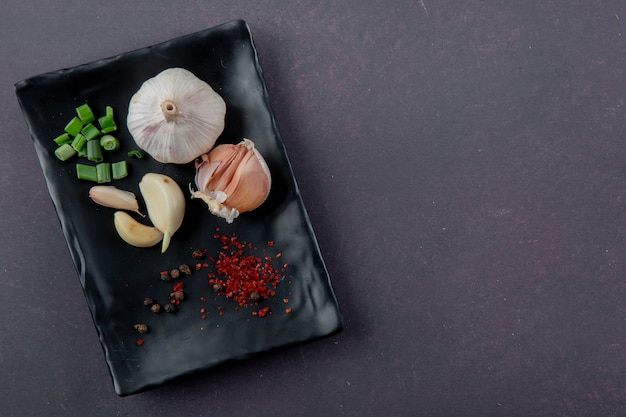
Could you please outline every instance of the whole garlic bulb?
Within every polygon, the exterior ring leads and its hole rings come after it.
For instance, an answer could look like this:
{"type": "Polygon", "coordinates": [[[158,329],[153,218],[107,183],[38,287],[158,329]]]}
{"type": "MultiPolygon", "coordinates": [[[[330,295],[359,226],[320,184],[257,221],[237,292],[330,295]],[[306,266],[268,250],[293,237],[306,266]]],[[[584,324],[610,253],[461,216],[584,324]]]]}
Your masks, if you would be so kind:
{"type": "Polygon", "coordinates": [[[159,162],[181,164],[190,162],[211,149],[224,128],[226,107],[224,100],[206,83],[184,68],[171,68],[163,71],[154,77],[146,81],[130,100],[127,119],[127,126],[137,145],[159,162]]]}
{"type": "Polygon", "coordinates": [[[192,191],[192,198],[200,198],[207,204],[210,211],[215,215],[226,219],[229,224],[241,213],[253,210],[261,205],[268,197],[271,186],[271,175],[268,167],[262,156],[255,147],[253,142],[248,139],[244,139],[236,145],[228,144],[219,145],[196,161],[196,172],[195,181],[198,191],[192,191]]]}

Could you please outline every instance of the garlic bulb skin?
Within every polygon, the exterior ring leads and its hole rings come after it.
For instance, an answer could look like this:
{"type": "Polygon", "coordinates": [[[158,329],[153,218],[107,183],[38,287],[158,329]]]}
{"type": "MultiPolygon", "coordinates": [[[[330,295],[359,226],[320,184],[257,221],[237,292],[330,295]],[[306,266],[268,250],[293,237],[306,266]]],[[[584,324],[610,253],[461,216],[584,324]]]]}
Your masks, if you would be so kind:
{"type": "Polygon", "coordinates": [[[197,191],[192,191],[192,198],[200,198],[207,204],[211,213],[226,220],[230,224],[239,214],[258,208],[267,198],[271,188],[271,175],[267,164],[262,156],[255,147],[253,142],[248,139],[244,139],[237,145],[227,144],[219,145],[196,161],[196,175],[195,180],[197,191]]]}
{"type": "Polygon", "coordinates": [[[137,145],[158,161],[164,163],[184,164],[192,161],[212,148],[224,128],[226,107],[224,100],[213,90],[209,84],[201,80],[188,70],[181,68],[171,68],[163,71],[154,77],[144,82],[140,89],[131,98],[128,109],[127,126],[137,145]]]}

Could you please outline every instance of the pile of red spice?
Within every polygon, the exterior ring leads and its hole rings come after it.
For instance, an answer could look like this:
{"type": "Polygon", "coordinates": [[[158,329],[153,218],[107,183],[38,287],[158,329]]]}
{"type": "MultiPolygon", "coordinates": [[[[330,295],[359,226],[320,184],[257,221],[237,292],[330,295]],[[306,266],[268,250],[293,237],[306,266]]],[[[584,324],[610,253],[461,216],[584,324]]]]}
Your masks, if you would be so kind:
{"type": "MultiPolygon", "coordinates": [[[[235,234],[229,235],[221,235],[218,230],[214,236],[222,244],[217,259],[210,259],[214,262],[215,273],[208,273],[209,283],[218,294],[234,299],[240,306],[265,300],[276,295],[275,289],[284,277],[284,273],[289,266],[289,264],[279,264],[280,252],[272,256],[268,255],[266,250],[262,250],[261,256],[256,246],[239,239],[235,234]]],[[[271,241],[266,244],[271,247],[275,244],[271,241]]]]}

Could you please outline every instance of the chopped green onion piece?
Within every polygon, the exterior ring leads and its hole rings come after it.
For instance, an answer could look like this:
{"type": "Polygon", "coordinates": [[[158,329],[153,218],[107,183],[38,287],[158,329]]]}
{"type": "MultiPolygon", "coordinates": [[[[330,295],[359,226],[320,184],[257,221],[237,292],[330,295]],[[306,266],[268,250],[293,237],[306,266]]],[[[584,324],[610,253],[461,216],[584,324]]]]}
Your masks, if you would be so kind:
{"type": "Polygon", "coordinates": [[[64,131],[71,135],[72,136],[76,136],[81,130],[83,126],[83,122],[77,117],[74,117],[68,123],[64,129],[64,131]]]}
{"type": "Polygon", "coordinates": [[[103,161],[103,155],[101,146],[99,141],[93,140],[87,142],[87,156],[88,160],[99,163],[103,161]]]}
{"type": "Polygon", "coordinates": [[[100,138],[100,144],[103,149],[107,151],[114,151],[119,149],[121,145],[120,146],[120,141],[113,136],[109,135],[105,135],[100,138]]]}
{"type": "Polygon", "coordinates": [[[117,130],[117,126],[114,120],[113,116],[106,115],[101,117],[98,120],[101,130],[103,134],[111,133],[117,130]]]}
{"type": "Polygon", "coordinates": [[[71,141],[71,136],[67,133],[63,133],[54,139],[54,142],[59,146],[65,143],[67,143],[71,141]]]}
{"type": "Polygon", "coordinates": [[[85,136],[88,141],[95,139],[100,136],[100,130],[92,124],[90,123],[86,125],[85,125],[81,131],[81,133],[85,136]]]}
{"type": "Polygon", "coordinates": [[[66,143],[64,143],[56,149],[54,153],[57,158],[62,161],[65,161],[76,155],[76,151],[70,144],[66,143]]]}
{"type": "Polygon", "coordinates": [[[87,157],[87,146],[83,146],[81,150],[78,151],[78,157],[85,158],[87,157]]]}
{"type": "Polygon", "coordinates": [[[76,111],[80,119],[85,125],[93,122],[95,119],[94,115],[91,109],[87,103],[84,104],[76,108],[76,111]]]}
{"type": "Polygon", "coordinates": [[[121,161],[112,163],[111,166],[112,173],[113,179],[117,180],[126,177],[128,174],[127,162],[124,160],[121,161]]]}
{"type": "Polygon", "coordinates": [[[140,150],[134,149],[136,150],[132,150],[127,153],[128,157],[140,159],[144,158],[144,153],[140,150]]]}
{"type": "Polygon", "coordinates": [[[100,163],[96,165],[97,182],[100,183],[106,183],[111,182],[112,179],[111,174],[111,164],[109,163],[100,163]]]}
{"type": "Polygon", "coordinates": [[[82,150],[84,147],[87,140],[83,135],[79,133],[76,136],[71,143],[72,148],[74,148],[77,152],[82,150]]]}
{"type": "Polygon", "coordinates": [[[76,168],[77,178],[79,179],[91,181],[96,182],[98,181],[97,172],[96,166],[89,165],[77,163],[76,168]]]}

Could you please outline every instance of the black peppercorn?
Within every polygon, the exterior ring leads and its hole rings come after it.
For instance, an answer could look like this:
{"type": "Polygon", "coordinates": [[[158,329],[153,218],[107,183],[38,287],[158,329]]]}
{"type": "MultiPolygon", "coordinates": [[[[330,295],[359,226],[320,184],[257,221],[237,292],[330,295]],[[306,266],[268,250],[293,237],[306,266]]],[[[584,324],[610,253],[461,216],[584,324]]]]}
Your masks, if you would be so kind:
{"type": "Polygon", "coordinates": [[[145,324],[135,324],[134,327],[139,333],[144,334],[148,332],[149,331],[149,327],[145,324]]]}
{"type": "Polygon", "coordinates": [[[181,271],[179,269],[175,268],[170,271],[170,276],[172,279],[176,279],[180,277],[181,273],[181,271]]]}
{"type": "Polygon", "coordinates": [[[167,303],[164,307],[165,312],[170,313],[172,313],[176,311],[176,307],[174,305],[167,303]]]}
{"type": "Polygon", "coordinates": [[[192,272],[190,267],[186,264],[181,264],[179,267],[180,272],[184,273],[186,275],[190,275],[192,272]]]}
{"type": "Polygon", "coordinates": [[[163,271],[161,272],[160,273],[160,277],[163,281],[167,282],[171,281],[171,279],[170,275],[168,271],[163,271]]]}
{"type": "Polygon", "coordinates": [[[170,298],[177,301],[180,301],[184,300],[185,297],[183,292],[181,291],[176,291],[171,293],[170,294],[170,298]]]}
{"type": "Polygon", "coordinates": [[[252,302],[256,302],[260,300],[261,298],[260,294],[258,292],[254,291],[250,293],[249,297],[252,302]]]}
{"type": "Polygon", "coordinates": [[[214,283],[213,286],[214,291],[219,292],[223,290],[224,288],[223,284],[218,283],[214,283]]]}
{"type": "Polygon", "coordinates": [[[146,297],[143,302],[144,306],[148,306],[149,307],[153,305],[154,304],[154,300],[152,298],[146,297]]]}
{"type": "Polygon", "coordinates": [[[197,249],[192,252],[192,258],[197,259],[202,259],[204,256],[204,251],[200,250],[201,249],[197,249]]]}
{"type": "Polygon", "coordinates": [[[151,311],[155,313],[159,313],[161,310],[161,306],[158,304],[153,304],[151,307],[151,311]]]}

